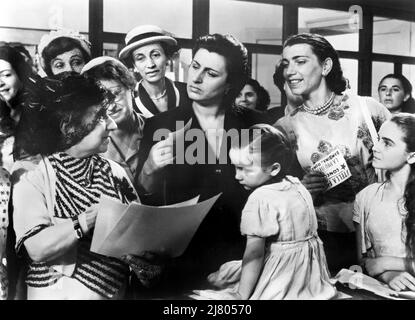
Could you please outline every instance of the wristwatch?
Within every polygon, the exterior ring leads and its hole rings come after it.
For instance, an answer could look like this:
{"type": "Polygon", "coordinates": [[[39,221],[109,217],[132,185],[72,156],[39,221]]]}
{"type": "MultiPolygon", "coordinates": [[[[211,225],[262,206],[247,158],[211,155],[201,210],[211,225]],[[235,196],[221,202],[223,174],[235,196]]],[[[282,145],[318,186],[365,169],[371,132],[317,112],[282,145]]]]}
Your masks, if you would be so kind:
{"type": "Polygon", "coordinates": [[[73,222],[73,226],[76,234],[77,239],[81,239],[84,235],[81,228],[78,218],[78,216],[72,216],[71,218],[73,222]]]}

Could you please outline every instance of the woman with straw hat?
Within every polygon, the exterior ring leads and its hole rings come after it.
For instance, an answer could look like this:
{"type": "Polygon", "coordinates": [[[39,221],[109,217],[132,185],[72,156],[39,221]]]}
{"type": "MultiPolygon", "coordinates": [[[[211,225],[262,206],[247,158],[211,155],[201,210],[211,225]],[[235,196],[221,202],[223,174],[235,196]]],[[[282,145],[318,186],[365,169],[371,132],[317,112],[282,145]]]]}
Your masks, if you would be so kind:
{"type": "Polygon", "coordinates": [[[157,26],[151,25],[142,25],[134,28],[128,32],[125,39],[126,47],[121,50],[119,57],[129,66],[133,66],[136,72],[138,72],[141,78],[135,88],[135,98],[136,110],[145,117],[149,118],[156,114],[169,110],[178,106],[184,101],[188,99],[185,84],[180,82],[170,80],[165,75],[169,62],[178,51],[177,41],[165,31],[157,26]]]}

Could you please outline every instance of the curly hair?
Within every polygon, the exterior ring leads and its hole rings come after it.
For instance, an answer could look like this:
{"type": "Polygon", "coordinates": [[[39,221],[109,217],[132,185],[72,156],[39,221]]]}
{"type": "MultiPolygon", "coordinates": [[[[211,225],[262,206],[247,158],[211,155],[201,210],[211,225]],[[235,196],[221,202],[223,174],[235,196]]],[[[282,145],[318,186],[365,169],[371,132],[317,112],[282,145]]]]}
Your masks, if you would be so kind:
{"type": "Polygon", "coordinates": [[[91,60],[91,56],[89,54],[81,45],[78,41],[69,37],[59,37],[50,42],[44,49],[42,52],[42,57],[44,61],[44,71],[50,78],[53,74],[51,67],[51,61],[59,55],[77,48],[81,51],[85,64],[91,60]]]}
{"type": "Polygon", "coordinates": [[[222,102],[225,107],[231,106],[246,82],[248,78],[248,53],[246,47],[239,41],[231,35],[224,35],[215,33],[199,37],[193,50],[193,57],[199,49],[205,49],[210,52],[216,53],[224,57],[226,62],[226,67],[228,75],[227,82],[230,86],[229,91],[226,93],[222,102]]]}
{"type": "Polygon", "coordinates": [[[83,73],[86,77],[92,78],[96,80],[114,80],[122,84],[125,88],[129,89],[134,90],[135,85],[136,81],[134,77],[127,68],[124,64],[119,61],[113,60],[108,60],[88,70],[83,73]]]}
{"type": "Polygon", "coordinates": [[[393,74],[388,74],[383,77],[380,81],[379,83],[378,90],[379,91],[381,85],[384,80],[390,78],[400,81],[403,90],[405,95],[409,95],[409,98],[405,101],[403,101],[400,107],[401,112],[405,112],[414,113],[415,111],[415,101],[413,97],[412,96],[412,86],[410,82],[406,77],[401,74],[391,73],[393,74]]]}
{"type": "Polygon", "coordinates": [[[18,159],[22,154],[31,155],[48,155],[59,151],[63,151],[78,143],[95,128],[96,123],[85,124],[84,120],[89,111],[89,107],[98,105],[102,108],[98,113],[105,110],[107,104],[111,102],[112,96],[92,79],[88,79],[72,72],[73,73],[63,73],[54,78],[44,78],[36,77],[32,78],[32,84],[27,88],[28,92],[27,100],[16,130],[14,154],[18,159]]]}
{"type": "Polygon", "coordinates": [[[329,42],[322,36],[317,34],[305,33],[301,33],[299,34],[290,36],[284,43],[283,48],[297,44],[306,44],[310,45],[313,52],[317,57],[320,63],[322,63],[328,58],[332,59],[333,65],[331,70],[326,76],[326,81],[328,88],[336,94],[340,94],[347,89],[347,82],[346,78],[344,78],[339,59],[337,52],[329,42]]]}
{"type": "MultiPolygon", "coordinates": [[[[411,169],[408,181],[405,188],[404,194],[405,206],[408,212],[405,221],[406,230],[407,232],[405,244],[406,244],[407,256],[410,258],[415,258],[415,164],[411,164],[411,169]]],[[[401,113],[392,117],[390,121],[397,125],[403,133],[403,141],[406,143],[406,152],[415,152],[415,115],[407,113],[401,113]]]]}

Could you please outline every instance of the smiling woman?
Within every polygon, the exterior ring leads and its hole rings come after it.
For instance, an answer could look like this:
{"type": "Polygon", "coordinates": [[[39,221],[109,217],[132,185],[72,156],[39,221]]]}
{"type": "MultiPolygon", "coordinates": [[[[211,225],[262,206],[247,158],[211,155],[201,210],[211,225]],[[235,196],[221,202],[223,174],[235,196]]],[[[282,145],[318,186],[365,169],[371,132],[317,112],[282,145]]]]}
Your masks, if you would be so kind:
{"type": "Polygon", "coordinates": [[[112,102],[106,91],[101,88],[92,80],[79,75],[65,75],[59,80],[33,77],[29,90],[28,106],[24,109],[16,134],[16,144],[28,155],[40,155],[38,163],[34,165],[23,160],[15,164],[15,176],[17,181],[13,186],[14,226],[16,234],[16,251],[27,255],[29,266],[26,278],[28,299],[111,299],[122,298],[124,294],[129,272],[128,266],[120,260],[99,255],[90,251],[92,236],[91,231],[94,227],[97,213],[97,205],[103,195],[125,203],[137,199],[135,192],[125,195],[125,190],[133,188],[120,188],[119,182],[124,180],[131,186],[126,172],[115,162],[102,158],[97,154],[107,151],[110,132],[116,129],[116,125],[106,112],[112,102]]]}
{"type": "Polygon", "coordinates": [[[362,99],[345,92],[346,84],[337,53],[329,42],[321,35],[304,33],[289,37],[284,44],[282,64],[284,77],[293,94],[301,96],[303,103],[277,122],[288,133],[303,171],[300,175],[304,175],[302,182],[313,196],[319,225],[319,234],[323,241],[330,270],[334,274],[342,268],[347,268],[354,264],[356,257],[352,218],[352,208],[355,195],[368,184],[376,181],[375,171],[371,165],[373,142],[361,108],[366,108],[370,115],[374,125],[378,130],[382,123],[390,117],[388,110],[369,96],[362,99]],[[336,150],[340,150],[352,174],[351,178],[328,190],[326,179],[322,174],[311,169],[314,164],[336,150]],[[360,106],[360,100],[365,102],[360,106]]]}

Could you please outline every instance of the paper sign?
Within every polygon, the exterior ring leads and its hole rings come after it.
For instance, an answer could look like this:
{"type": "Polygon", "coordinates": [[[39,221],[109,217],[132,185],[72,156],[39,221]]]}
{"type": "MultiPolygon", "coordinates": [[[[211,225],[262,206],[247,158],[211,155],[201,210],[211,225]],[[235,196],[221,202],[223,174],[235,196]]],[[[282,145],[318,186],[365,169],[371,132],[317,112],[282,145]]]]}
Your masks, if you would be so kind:
{"type": "MultiPolygon", "coordinates": [[[[117,201],[103,197],[98,213],[97,220],[90,250],[99,254],[119,258],[125,254],[140,255],[145,251],[163,254],[172,257],[176,257],[182,254],[187,247],[200,224],[220,195],[219,194],[211,198],[202,202],[189,205],[177,204],[175,206],[163,207],[156,207],[148,206],[137,203],[132,203],[128,205],[109,203],[117,201]],[[121,217],[117,220],[115,216],[121,217]],[[110,213],[109,214],[109,210],[114,210],[110,213]]],[[[189,201],[195,201],[196,198],[189,201]]]]}
{"type": "Polygon", "coordinates": [[[329,185],[327,189],[328,190],[338,185],[346,180],[351,177],[351,173],[345,160],[340,150],[336,148],[330,153],[325,157],[316,162],[311,168],[311,171],[321,172],[327,177],[329,185]]]}

